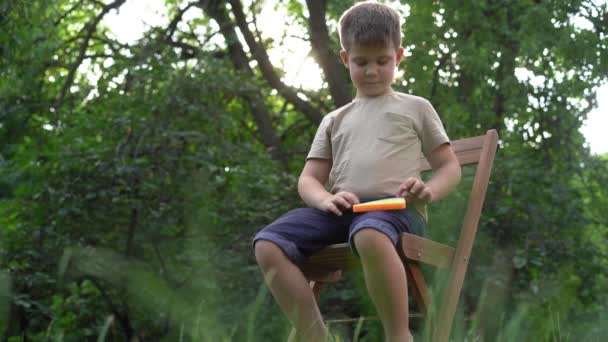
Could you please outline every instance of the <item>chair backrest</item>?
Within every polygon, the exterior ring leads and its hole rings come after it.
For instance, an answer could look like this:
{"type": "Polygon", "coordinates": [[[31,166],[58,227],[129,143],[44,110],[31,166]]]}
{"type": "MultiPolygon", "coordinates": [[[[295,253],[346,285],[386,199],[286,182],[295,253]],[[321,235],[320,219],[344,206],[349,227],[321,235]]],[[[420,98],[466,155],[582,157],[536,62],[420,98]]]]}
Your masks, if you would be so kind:
{"type": "Polygon", "coordinates": [[[471,138],[464,139],[453,142],[453,148],[461,165],[478,164],[464,217],[459,239],[454,252],[448,278],[446,293],[442,300],[441,308],[439,311],[438,322],[450,322],[437,332],[436,341],[447,341],[450,331],[451,323],[456,309],[463,283],[477,229],[495,155],[498,143],[498,134],[496,130],[489,130],[485,135],[471,138]]]}
{"type": "MultiPolygon", "coordinates": [[[[461,239],[474,239],[487,187],[497,145],[498,136],[496,130],[490,130],[484,135],[452,141],[451,142],[452,147],[461,166],[478,165],[470,192],[466,211],[461,229],[461,239]]],[[[421,246],[418,237],[410,235],[407,239],[405,254],[409,259],[426,263],[439,267],[451,267],[456,248],[427,241],[421,246]],[[421,248],[427,249],[432,247],[433,251],[422,253],[421,248]]],[[[420,158],[422,172],[431,171],[432,169],[425,157],[420,158]]],[[[460,240],[457,247],[461,245],[466,240],[460,240]]]]}
{"type": "MultiPolygon", "coordinates": [[[[448,268],[448,280],[440,294],[435,327],[433,341],[447,341],[463,284],[473,243],[475,238],[478,225],[498,142],[498,135],[496,130],[489,130],[485,135],[453,141],[451,143],[461,166],[477,164],[476,170],[459,238],[455,247],[449,246],[411,234],[403,234],[401,246],[404,257],[408,259],[442,268],[448,268]]],[[[425,281],[413,279],[419,288],[425,287],[419,293],[413,292],[421,298],[417,299],[424,307],[428,306],[428,295],[426,291],[426,285],[421,284],[425,281]]],[[[425,158],[420,160],[422,171],[432,170],[425,158]]]]}
{"type": "MultiPolygon", "coordinates": [[[[489,135],[496,135],[496,141],[497,139],[497,134],[495,130],[490,130],[485,135],[462,139],[451,142],[452,147],[461,165],[462,166],[474,164],[480,162],[482,151],[484,144],[490,137],[489,135]]],[[[430,171],[431,167],[426,159],[424,157],[420,160],[422,171],[430,171]]],[[[489,141],[490,145],[493,142],[489,141]]]]}

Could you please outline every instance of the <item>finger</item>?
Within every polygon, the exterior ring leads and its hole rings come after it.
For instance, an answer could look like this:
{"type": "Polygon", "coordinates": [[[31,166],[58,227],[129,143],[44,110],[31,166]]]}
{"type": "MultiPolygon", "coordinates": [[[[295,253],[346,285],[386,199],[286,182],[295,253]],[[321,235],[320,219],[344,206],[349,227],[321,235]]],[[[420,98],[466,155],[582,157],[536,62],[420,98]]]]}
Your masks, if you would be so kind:
{"type": "Polygon", "coordinates": [[[351,206],[349,202],[344,198],[341,196],[335,196],[333,200],[332,198],[332,202],[339,208],[342,208],[349,209],[351,206]]]}
{"type": "Polygon", "coordinates": [[[412,186],[410,190],[409,189],[410,193],[411,193],[419,197],[420,193],[426,188],[425,184],[420,181],[416,181],[412,186]]]}
{"type": "Polygon", "coordinates": [[[430,192],[426,189],[418,195],[419,199],[425,203],[431,202],[430,201],[430,192]]]}
{"type": "Polygon", "coordinates": [[[406,202],[411,202],[413,199],[413,195],[411,193],[407,192],[405,192],[403,196],[406,200],[406,202]]]}
{"type": "Polygon", "coordinates": [[[405,181],[399,185],[398,190],[396,194],[397,197],[401,197],[404,196],[404,195],[407,190],[406,186],[406,182],[405,181]]]}
{"type": "Polygon", "coordinates": [[[404,189],[404,185],[402,184],[404,183],[400,184],[397,191],[395,195],[397,197],[403,197],[403,194],[405,190],[404,189]]]}
{"type": "Polygon", "coordinates": [[[410,195],[410,193],[406,188],[402,187],[399,191],[396,196],[399,197],[406,197],[410,195]]]}
{"type": "Polygon", "coordinates": [[[327,209],[332,213],[338,216],[342,216],[342,214],[341,210],[338,209],[333,203],[329,203],[327,209]]]}
{"type": "Polygon", "coordinates": [[[409,193],[412,186],[418,180],[415,178],[411,177],[407,179],[400,185],[398,194],[396,195],[399,197],[403,197],[407,195],[407,193],[409,193]]]}
{"type": "Polygon", "coordinates": [[[414,184],[419,181],[418,179],[413,177],[410,177],[404,181],[404,183],[405,189],[409,191],[414,184]]]}
{"type": "Polygon", "coordinates": [[[425,188],[418,196],[420,199],[427,203],[430,203],[432,200],[432,194],[431,190],[427,187],[425,187],[425,188]]]}
{"type": "Polygon", "coordinates": [[[348,192],[343,192],[342,195],[342,197],[352,205],[360,203],[358,198],[355,194],[348,192]]]}

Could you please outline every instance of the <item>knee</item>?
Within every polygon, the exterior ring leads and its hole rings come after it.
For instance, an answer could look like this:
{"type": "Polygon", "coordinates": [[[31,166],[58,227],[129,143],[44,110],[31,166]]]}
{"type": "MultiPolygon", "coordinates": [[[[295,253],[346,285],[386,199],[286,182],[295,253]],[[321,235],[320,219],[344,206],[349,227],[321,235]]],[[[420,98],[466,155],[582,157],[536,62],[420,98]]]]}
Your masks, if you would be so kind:
{"type": "Polygon", "coordinates": [[[359,231],[354,235],[353,240],[357,253],[362,257],[364,257],[378,254],[387,248],[393,248],[393,244],[387,235],[375,229],[370,228],[368,229],[363,229],[359,231]]]}
{"type": "Polygon", "coordinates": [[[270,241],[264,240],[258,240],[255,244],[254,249],[255,257],[258,264],[263,268],[268,268],[282,256],[282,252],[278,246],[274,243],[270,241]]]}

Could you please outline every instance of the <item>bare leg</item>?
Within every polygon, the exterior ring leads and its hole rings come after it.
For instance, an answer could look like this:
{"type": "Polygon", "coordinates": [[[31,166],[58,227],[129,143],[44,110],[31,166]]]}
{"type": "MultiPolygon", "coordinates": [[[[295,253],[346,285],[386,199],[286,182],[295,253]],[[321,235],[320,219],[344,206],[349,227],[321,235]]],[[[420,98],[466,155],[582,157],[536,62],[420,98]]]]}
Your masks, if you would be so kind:
{"type": "Polygon", "coordinates": [[[327,330],[323,321],[312,290],[307,280],[298,267],[290,261],[279,247],[271,241],[261,240],[255,243],[255,256],[264,276],[267,285],[282,310],[295,327],[297,332],[296,341],[325,341],[327,330]]]}
{"type": "Polygon", "coordinates": [[[354,237],[354,242],[361,259],[367,289],[383,324],[387,342],[401,342],[410,341],[408,314],[408,303],[407,280],[404,267],[396,250],[389,238],[384,234],[371,228],[358,231],[354,237]]]}

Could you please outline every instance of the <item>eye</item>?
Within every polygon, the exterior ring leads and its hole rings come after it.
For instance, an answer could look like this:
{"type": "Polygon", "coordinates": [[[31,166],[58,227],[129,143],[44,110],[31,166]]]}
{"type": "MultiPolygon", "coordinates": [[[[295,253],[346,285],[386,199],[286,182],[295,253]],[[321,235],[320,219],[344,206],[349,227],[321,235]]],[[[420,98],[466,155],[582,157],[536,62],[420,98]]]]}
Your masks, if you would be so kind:
{"type": "Polygon", "coordinates": [[[364,60],[355,60],[355,64],[358,66],[364,66],[368,63],[364,60]]]}
{"type": "Polygon", "coordinates": [[[382,60],[378,60],[378,64],[381,65],[385,65],[390,61],[387,59],[380,59],[382,60]]]}

